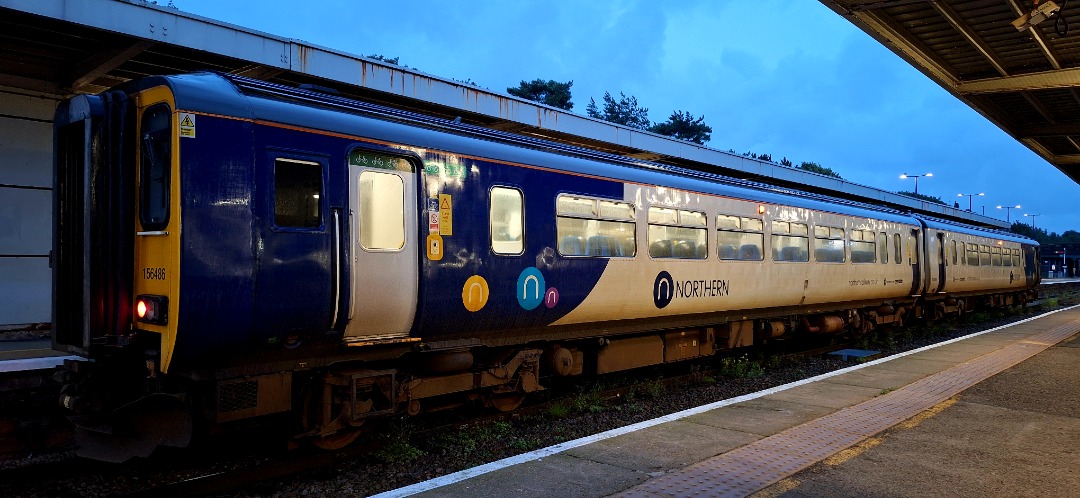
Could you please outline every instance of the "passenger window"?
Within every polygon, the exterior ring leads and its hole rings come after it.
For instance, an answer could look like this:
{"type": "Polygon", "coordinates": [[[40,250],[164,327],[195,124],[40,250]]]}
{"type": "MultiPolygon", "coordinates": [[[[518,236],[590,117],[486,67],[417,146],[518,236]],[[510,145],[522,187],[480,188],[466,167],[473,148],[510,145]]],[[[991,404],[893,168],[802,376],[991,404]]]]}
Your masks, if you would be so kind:
{"type": "Polygon", "coordinates": [[[170,108],[165,104],[156,104],[146,109],[143,114],[141,126],[140,155],[139,220],[144,230],[151,231],[164,230],[168,224],[171,180],[171,129],[172,121],[170,108]]]}
{"type": "Polygon", "coordinates": [[[911,233],[912,237],[908,239],[908,254],[911,265],[915,265],[919,264],[919,260],[918,241],[919,231],[913,229],[911,233]]]}
{"type": "Polygon", "coordinates": [[[704,259],[708,258],[706,219],[704,213],[657,207],[650,207],[648,211],[648,229],[649,253],[652,258],[704,259]]]}
{"type": "Polygon", "coordinates": [[[817,226],[815,228],[814,247],[815,261],[820,262],[841,263],[845,262],[844,233],[844,229],[817,226]]]}
{"type": "Polygon", "coordinates": [[[879,256],[882,264],[886,264],[889,262],[888,239],[888,235],[884,232],[880,232],[878,235],[878,246],[879,256]]]}
{"type": "Polygon", "coordinates": [[[946,259],[953,265],[957,265],[957,244],[955,240],[947,242],[947,252],[946,259]]]}
{"type": "Polygon", "coordinates": [[[717,215],[717,246],[719,259],[728,260],[763,261],[763,223],[761,219],[726,215],[717,215]]]}
{"type": "Polygon", "coordinates": [[[274,224],[279,227],[296,228],[321,228],[321,204],[322,166],[316,162],[279,158],[274,161],[274,224]]]}
{"type": "Polygon", "coordinates": [[[851,259],[852,263],[876,263],[877,259],[877,252],[874,232],[865,230],[851,230],[851,259]]]}
{"type": "Polygon", "coordinates": [[[1013,249],[1013,266],[1016,267],[1020,267],[1021,265],[1021,256],[1020,249],[1013,249]]]}
{"type": "Polygon", "coordinates": [[[402,180],[397,174],[374,171],[362,171],[359,177],[359,196],[360,242],[364,249],[374,251],[397,251],[405,246],[404,203],[404,185],[402,180]]]}
{"type": "Polygon", "coordinates": [[[634,206],[628,203],[563,195],[557,199],[556,233],[558,241],[558,253],[563,256],[622,257],[632,257],[636,255],[636,223],[634,206]]]}
{"type": "Polygon", "coordinates": [[[967,252],[967,264],[970,266],[979,266],[980,263],[979,258],[978,246],[975,244],[969,244],[967,252]]]}
{"type": "Polygon", "coordinates": [[[499,254],[518,255],[524,253],[524,244],[523,195],[521,191],[513,188],[501,187],[492,187],[490,194],[489,220],[490,226],[491,248],[494,253],[499,254]]]}
{"type": "Polygon", "coordinates": [[[903,249],[901,235],[898,233],[893,233],[893,242],[895,261],[896,264],[902,264],[903,260],[903,249]]]}
{"type": "Polygon", "coordinates": [[[1001,248],[997,247],[991,247],[991,265],[994,266],[999,266],[997,267],[1003,266],[1001,255],[1001,248]]]}
{"type": "Polygon", "coordinates": [[[807,235],[807,226],[803,224],[784,222],[773,222],[773,232],[771,238],[772,252],[774,261],[783,262],[809,262],[809,239],[807,235]]]}

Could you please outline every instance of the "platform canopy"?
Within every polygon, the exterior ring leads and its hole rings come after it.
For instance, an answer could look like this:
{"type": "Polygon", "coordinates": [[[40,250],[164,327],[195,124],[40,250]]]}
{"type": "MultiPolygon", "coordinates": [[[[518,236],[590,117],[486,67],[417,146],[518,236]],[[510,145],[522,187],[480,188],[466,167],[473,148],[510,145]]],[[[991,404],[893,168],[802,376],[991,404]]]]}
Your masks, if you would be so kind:
{"type": "Polygon", "coordinates": [[[870,35],[1057,168],[1074,181],[1080,184],[1080,0],[1069,6],[1065,1],[1029,0],[820,0],[826,5],[870,35]]]}
{"type": "Polygon", "coordinates": [[[556,109],[502,93],[380,61],[233,25],[140,0],[0,0],[0,94],[6,89],[35,92],[53,98],[100,91],[142,76],[209,70],[238,74],[288,85],[309,83],[338,90],[342,95],[486,127],[530,135],[627,157],[717,173],[787,189],[816,193],[995,228],[1008,228],[1006,221],[770,162],[762,161],[556,109]]]}

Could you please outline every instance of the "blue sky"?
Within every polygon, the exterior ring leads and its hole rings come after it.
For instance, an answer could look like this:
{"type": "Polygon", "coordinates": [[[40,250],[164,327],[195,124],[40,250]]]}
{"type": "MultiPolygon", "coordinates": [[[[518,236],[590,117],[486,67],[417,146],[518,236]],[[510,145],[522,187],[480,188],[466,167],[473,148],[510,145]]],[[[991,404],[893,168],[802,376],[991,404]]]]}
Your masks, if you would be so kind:
{"type": "Polygon", "coordinates": [[[400,57],[400,63],[436,76],[470,81],[500,93],[526,79],[573,80],[574,111],[583,114],[591,96],[599,102],[605,91],[635,96],[654,121],[664,121],[676,109],[703,115],[713,131],[709,146],[721,150],[750,151],[828,166],[849,181],[891,191],[914,190],[913,180],[901,180],[898,175],[932,172],[933,178],[919,178],[919,192],[967,207],[967,199],[956,194],[986,192],[974,200],[974,210],[1005,220],[1006,212],[995,205],[1023,205],[1011,211],[1011,219],[1037,213],[1036,226],[1054,232],[1080,229],[1080,212],[1074,208],[1080,186],[828,8],[813,0],[692,0],[678,1],[632,0],[595,1],[575,0],[424,0],[382,1],[312,0],[302,3],[273,0],[172,0],[179,10],[354,54],[400,57]]]}

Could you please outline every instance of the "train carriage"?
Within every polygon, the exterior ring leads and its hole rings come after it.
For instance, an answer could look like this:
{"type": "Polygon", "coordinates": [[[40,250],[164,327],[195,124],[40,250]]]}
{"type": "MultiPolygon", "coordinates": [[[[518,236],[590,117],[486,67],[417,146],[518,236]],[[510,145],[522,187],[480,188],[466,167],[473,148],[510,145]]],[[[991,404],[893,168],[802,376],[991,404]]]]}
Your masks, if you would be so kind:
{"type": "Polygon", "coordinates": [[[1009,234],[958,225],[893,210],[620,157],[367,104],[328,94],[217,74],[204,73],[142,79],[98,96],[78,96],[61,104],[56,115],[55,347],[89,359],[69,364],[63,404],[86,414],[85,435],[92,457],[118,460],[147,453],[159,444],[186,445],[193,419],[224,423],[280,412],[296,412],[299,437],[329,448],[347,443],[369,417],[404,412],[411,414],[466,396],[506,411],[551,377],[603,373],[696,357],[797,333],[863,332],[908,318],[966,311],[975,306],[1024,302],[1033,295],[1035,242],[1009,234]]]}

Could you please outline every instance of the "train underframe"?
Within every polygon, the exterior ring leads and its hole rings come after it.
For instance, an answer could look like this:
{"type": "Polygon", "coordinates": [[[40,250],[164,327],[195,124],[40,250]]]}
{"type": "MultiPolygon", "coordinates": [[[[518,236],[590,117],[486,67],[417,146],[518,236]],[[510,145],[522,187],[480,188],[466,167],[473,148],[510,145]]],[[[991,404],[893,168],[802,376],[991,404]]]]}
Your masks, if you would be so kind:
{"type": "MultiPolygon", "coordinates": [[[[1036,297],[1033,290],[987,295],[923,297],[807,314],[763,315],[708,325],[631,334],[493,346],[480,345],[433,350],[411,349],[394,360],[342,361],[315,368],[236,376],[215,372],[211,375],[164,375],[157,371],[154,344],[120,344],[107,361],[69,361],[56,377],[64,384],[60,403],[76,412],[80,456],[118,462],[137,456],[148,456],[157,446],[188,446],[197,423],[232,424],[271,414],[292,413],[297,429],[291,440],[333,450],[349,444],[362,433],[364,424],[376,417],[406,414],[412,416],[478,402],[498,411],[514,411],[530,393],[539,391],[554,378],[604,374],[710,356],[718,351],[747,347],[803,334],[864,334],[883,326],[899,326],[911,320],[934,321],[980,309],[1027,304],[1036,297]]],[[[353,356],[365,357],[364,350],[353,356]]]]}

